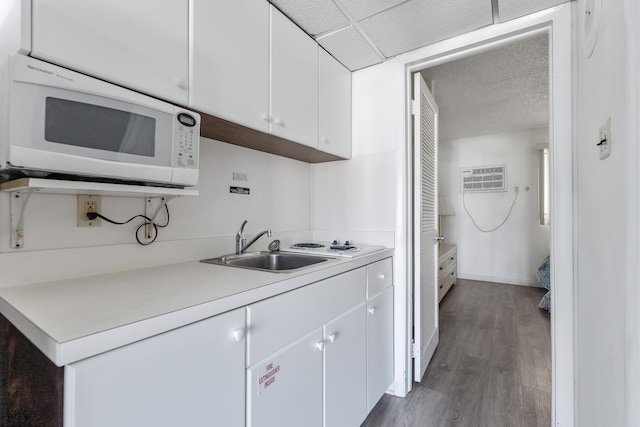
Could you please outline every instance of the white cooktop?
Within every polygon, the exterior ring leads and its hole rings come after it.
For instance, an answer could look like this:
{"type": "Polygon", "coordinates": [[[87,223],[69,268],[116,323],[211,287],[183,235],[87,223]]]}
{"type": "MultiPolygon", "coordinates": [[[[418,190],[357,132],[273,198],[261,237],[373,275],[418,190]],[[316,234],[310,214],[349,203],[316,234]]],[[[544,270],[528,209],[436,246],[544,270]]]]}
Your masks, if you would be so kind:
{"type": "Polygon", "coordinates": [[[378,246],[362,245],[357,243],[353,244],[349,241],[345,242],[325,242],[309,241],[307,242],[299,242],[292,245],[281,247],[280,250],[284,252],[289,252],[340,257],[347,257],[349,258],[361,256],[376,252],[385,249],[383,246],[378,246]]]}

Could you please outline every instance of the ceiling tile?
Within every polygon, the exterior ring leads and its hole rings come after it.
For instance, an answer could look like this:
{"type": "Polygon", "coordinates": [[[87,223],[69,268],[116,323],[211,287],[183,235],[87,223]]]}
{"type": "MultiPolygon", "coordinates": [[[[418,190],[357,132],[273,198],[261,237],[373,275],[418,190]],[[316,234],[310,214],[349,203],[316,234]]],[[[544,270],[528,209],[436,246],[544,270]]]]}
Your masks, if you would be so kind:
{"type": "Polygon", "coordinates": [[[410,1],[359,22],[360,26],[386,57],[390,57],[489,25],[493,22],[491,0],[410,0],[410,1]]]}
{"type": "Polygon", "coordinates": [[[337,2],[341,3],[350,14],[357,21],[370,17],[380,12],[402,3],[409,1],[407,0],[334,0],[337,2]]]}
{"type": "Polygon", "coordinates": [[[290,19],[303,29],[308,34],[314,36],[344,28],[350,25],[349,21],[337,7],[332,0],[319,0],[309,1],[289,0],[270,0],[271,3],[290,19]]]}
{"type": "Polygon", "coordinates": [[[422,71],[425,80],[432,83],[433,91],[440,113],[440,135],[443,140],[489,134],[521,129],[527,129],[548,126],[549,117],[548,52],[548,36],[545,34],[504,46],[476,55],[427,69],[422,71]]]}
{"type": "Polygon", "coordinates": [[[359,32],[351,26],[331,34],[316,39],[319,44],[347,68],[353,71],[383,62],[382,60],[365,40],[359,32]]]}
{"type": "Polygon", "coordinates": [[[555,6],[570,1],[568,0],[498,0],[499,20],[503,22],[519,17],[555,6]]]}

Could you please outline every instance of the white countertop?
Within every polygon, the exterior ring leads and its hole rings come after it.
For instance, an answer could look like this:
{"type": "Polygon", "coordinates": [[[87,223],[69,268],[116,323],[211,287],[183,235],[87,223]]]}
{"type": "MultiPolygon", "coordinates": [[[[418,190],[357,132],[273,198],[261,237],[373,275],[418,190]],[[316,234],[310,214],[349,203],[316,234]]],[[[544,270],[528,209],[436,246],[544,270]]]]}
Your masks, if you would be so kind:
{"type": "Polygon", "coordinates": [[[191,323],[360,267],[393,255],[393,250],[386,249],[381,251],[354,258],[342,258],[288,273],[275,273],[201,263],[196,261],[66,280],[0,289],[0,313],[7,318],[57,366],[61,366],[191,323]]]}

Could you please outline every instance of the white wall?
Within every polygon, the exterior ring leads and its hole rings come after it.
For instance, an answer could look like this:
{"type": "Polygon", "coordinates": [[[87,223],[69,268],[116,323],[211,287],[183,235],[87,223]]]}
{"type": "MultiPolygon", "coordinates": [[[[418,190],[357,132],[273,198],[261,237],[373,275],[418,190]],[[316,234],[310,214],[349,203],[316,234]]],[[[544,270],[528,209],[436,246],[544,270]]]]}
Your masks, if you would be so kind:
{"type": "MultiPolygon", "coordinates": [[[[116,226],[106,223],[96,228],[76,228],[76,197],[69,195],[34,194],[29,201],[25,216],[25,248],[18,250],[9,249],[9,194],[0,192],[0,287],[115,271],[216,256],[235,251],[234,235],[244,219],[249,220],[244,232],[249,238],[262,230],[270,228],[273,232],[272,238],[262,237],[256,244],[256,249],[265,248],[271,240],[278,238],[285,242],[310,238],[311,166],[305,163],[203,138],[201,142],[201,165],[198,197],[180,197],[169,202],[171,221],[167,228],[161,229],[157,242],[143,248],[135,242],[134,231],[141,222],[137,221],[124,226],[116,226]],[[230,184],[249,187],[252,193],[247,196],[228,193],[230,184]],[[232,172],[248,173],[248,182],[233,182],[232,172]]],[[[144,198],[103,197],[102,210],[104,215],[122,222],[134,215],[144,213],[144,198]]]]}
{"type": "Polygon", "coordinates": [[[397,178],[395,167],[396,155],[393,129],[389,124],[393,122],[394,113],[391,107],[395,88],[387,83],[387,67],[383,65],[355,72],[352,81],[352,160],[319,164],[313,166],[313,187],[314,191],[313,212],[314,238],[319,240],[348,239],[352,241],[394,247],[394,239],[396,223],[396,210],[395,201],[397,178]],[[372,87],[376,88],[374,93],[370,92],[372,87]]]}
{"type": "MultiPolygon", "coordinates": [[[[578,207],[577,230],[577,296],[576,304],[578,397],[577,426],[608,426],[638,425],[638,395],[632,396],[630,386],[638,383],[637,358],[637,326],[629,322],[637,315],[638,306],[634,297],[637,293],[638,157],[638,108],[638,64],[637,39],[638,7],[635,1],[603,1],[599,32],[595,50],[590,58],[585,57],[585,39],[578,36],[577,53],[577,111],[576,126],[577,148],[577,199],[578,207]],[[597,147],[599,128],[610,117],[612,126],[612,153],[610,158],[600,162],[597,147]]],[[[584,10],[585,0],[580,0],[578,15],[584,10]]]]}
{"type": "Polygon", "coordinates": [[[457,245],[457,260],[458,278],[522,285],[537,285],[535,273],[550,250],[550,227],[538,225],[538,152],[535,144],[548,143],[548,129],[544,128],[444,141],[439,142],[439,195],[448,195],[457,215],[442,217],[443,231],[446,237],[446,242],[457,245]],[[484,233],[476,229],[463,207],[459,178],[461,167],[500,165],[506,164],[508,191],[491,193],[465,193],[466,206],[476,222],[484,230],[492,229],[505,219],[515,197],[514,186],[520,186],[517,202],[507,222],[495,232],[484,233]]]}

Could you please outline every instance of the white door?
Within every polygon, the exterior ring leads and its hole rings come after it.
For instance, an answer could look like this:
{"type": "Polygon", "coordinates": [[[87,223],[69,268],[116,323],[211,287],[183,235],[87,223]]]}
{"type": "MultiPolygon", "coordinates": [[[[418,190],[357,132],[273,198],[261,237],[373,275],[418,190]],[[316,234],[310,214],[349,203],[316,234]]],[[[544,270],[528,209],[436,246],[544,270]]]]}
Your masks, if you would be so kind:
{"type": "Polygon", "coordinates": [[[141,92],[186,105],[188,98],[189,6],[187,1],[161,0],[142,0],[138,1],[122,0],[97,1],[75,0],[34,0],[32,4],[32,55],[36,57],[128,87],[141,92]]]}
{"type": "Polygon", "coordinates": [[[328,323],[324,327],[325,352],[324,359],[324,427],[358,426],[365,420],[367,412],[366,397],[367,373],[366,358],[367,332],[366,304],[363,302],[351,311],[328,323]]]}
{"type": "Polygon", "coordinates": [[[347,158],[351,157],[351,72],[342,65],[323,49],[319,48],[319,141],[319,150],[347,158]]]}
{"type": "Polygon", "coordinates": [[[414,243],[414,380],[420,383],[438,343],[437,259],[437,198],[436,194],[437,184],[437,146],[438,124],[438,108],[421,75],[417,72],[414,76],[414,99],[413,103],[414,125],[414,213],[413,217],[414,243]]]}
{"type": "MultiPolygon", "coordinates": [[[[324,344],[322,327],[248,368],[247,373],[247,427],[323,427],[323,354],[324,344]]],[[[223,425],[214,423],[211,425],[223,425]]]]}
{"type": "Polygon", "coordinates": [[[269,132],[269,4],[261,0],[194,0],[191,7],[192,24],[191,28],[192,36],[190,106],[208,114],[263,132],[269,132]]]}
{"type": "Polygon", "coordinates": [[[245,427],[245,341],[242,334],[235,335],[245,329],[245,309],[241,308],[140,341],[69,365],[65,366],[64,403],[64,427],[133,427],[146,426],[163,427],[186,426],[194,427],[217,425],[228,427],[245,427]]]}
{"type": "Polygon", "coordinates": [[[371,411],[383,395],[393,381],[393,287],[388,287],[381,293],[367,300],[367,412],[371,411]]]}
{"type": "Polygon", "coordinates": [[[318,147],[318,44],[272,5],[271,10],[271,91],[270,108],[271,114],[271,133],[275,135],[295,142],[313,147],[318,147]]]}

